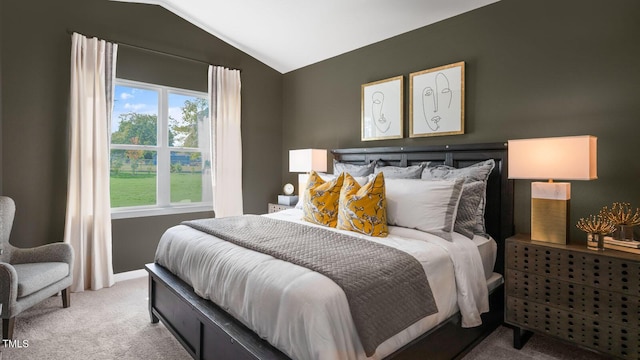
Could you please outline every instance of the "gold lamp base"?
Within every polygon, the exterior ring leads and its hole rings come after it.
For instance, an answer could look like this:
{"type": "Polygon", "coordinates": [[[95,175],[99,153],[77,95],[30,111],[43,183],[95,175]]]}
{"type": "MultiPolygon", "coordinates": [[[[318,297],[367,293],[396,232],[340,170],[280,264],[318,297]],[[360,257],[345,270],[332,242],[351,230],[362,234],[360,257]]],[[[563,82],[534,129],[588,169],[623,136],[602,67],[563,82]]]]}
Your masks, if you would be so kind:
{"type": "Polygon", "coordinates": [[[531,216],[531,240],[548,242],[560,244],[566,244],[569,235],[570,183],[551,183],[533,182],[532,187],[531,216]]]}
{"type": "Polygon", "coordinates": [[[566,244],[569,232],[569,226],[568,222],[569,216],[569,200],[532,199],[531,214],[531,240],[542,241],[560,244],[566,244]]]}

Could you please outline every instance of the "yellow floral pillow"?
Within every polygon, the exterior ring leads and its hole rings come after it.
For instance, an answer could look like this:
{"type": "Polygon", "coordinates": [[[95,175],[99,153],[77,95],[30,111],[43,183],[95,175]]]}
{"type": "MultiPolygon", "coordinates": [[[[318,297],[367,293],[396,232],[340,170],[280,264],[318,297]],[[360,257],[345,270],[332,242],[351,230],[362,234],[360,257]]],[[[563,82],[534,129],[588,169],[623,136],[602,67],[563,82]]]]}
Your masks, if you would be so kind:
{"type": "Polygon", "coordinates": [[[384,177],[384,173],[378,173],[375,177],[365,185],[361,187],[355,179],[350,175],[346,173],[340,196],[340,200],[338,216],[338,229],[348,230],[378,237],[386,237],[388,234],[384,177]]]}
{"type": "Polygon", "coordinates": [[[304,220],[309,222],[331,227],[336,227],[337,221],[340,192],[343,185],[344,175],[342,174],[330,181],[326,182],[313,170],[309,177],[303,199],[304,220]]]}

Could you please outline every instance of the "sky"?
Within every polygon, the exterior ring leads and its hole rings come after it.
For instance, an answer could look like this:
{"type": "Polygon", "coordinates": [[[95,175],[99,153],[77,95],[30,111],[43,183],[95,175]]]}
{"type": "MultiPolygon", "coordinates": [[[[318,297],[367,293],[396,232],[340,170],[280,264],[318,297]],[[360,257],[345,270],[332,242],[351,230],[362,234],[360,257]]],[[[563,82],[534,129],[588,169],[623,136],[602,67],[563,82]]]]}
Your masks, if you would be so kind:
{"type": "MultiPolygon", "coordinates": [[[[120,115],[132,112],[146,114],[151,114],[158,115],[159,91],[144,89],[121,85],[116,85],[113,100],[113,110],[111,118],[111,133],[117,132],[120,125],[120,115]]],[[[181,109],[185,101],[195,99],[195,97],[190,95],[186,95],[169,92],[168,96],[169,108],[169,117],[182,122],[182,113],[181,109]]],[[[174,146],[180,146],[181,139],[178,134],[174,139],[174,146]]]]}
{"type": "Polygon", "coordinates": [[[158,92],[150,90],[129,87],[120,85],[116,85],[114,95],[114,105],[112,115],[112,123],[111,125],[112,133],[117,131],[120,123],[120,115],[125,113],[134,112],[158,115],[158,100],[159,96],[158,92]]]}
{"type": "MultiPolygon", "coordinates": [[[[112,115],[112,122],[111,129],[112,133],[117,131],[120,123],[120,115],[132,112],[158,115],[159,93],[156,91],[120,85],[116,85],[114,93],[114,105],[112,115]]],[[[169,93],[168,100],[169,112],[169,116],[181,122],[182,118],[181,108],[186,100],[195,98],[193,96],[189,96],[173,93],[169,93]]]]}

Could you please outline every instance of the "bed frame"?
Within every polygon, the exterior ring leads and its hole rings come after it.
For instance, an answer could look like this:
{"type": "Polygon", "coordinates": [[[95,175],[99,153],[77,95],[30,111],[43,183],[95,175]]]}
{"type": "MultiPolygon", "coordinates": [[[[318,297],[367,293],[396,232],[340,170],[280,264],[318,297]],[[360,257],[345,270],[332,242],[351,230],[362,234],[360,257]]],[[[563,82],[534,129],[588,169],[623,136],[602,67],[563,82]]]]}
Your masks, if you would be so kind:
{"type": "MultiPolygon", "coordinates": [[[[149,275],[149,310],[152,323],[162,322],[179,341],[194,359],[289,359],[286,355],[271,345],[215,304],[196,295],[190,286],[158,264],[146,264],[149,275]]],[[[381,161],[389,165],[408,166],[428,161],[434,164],[444,164],[460,168],[489,159],[495,159],[496,165],[488,180],[486,212],[485,219],[488,233],[498,242],[498,252],[495,271],[502,274],[504,267],[504,240],[513,234],[513,184],[507,177],[507,148],[505,143],[410,147],[385,147],[332,150],[335,160],[356,164],[364,164],[374,161],[381,161]]],[[[431,359],[456,359],[462,357],[503,322],[504,292],[502,284],[490,294],[490,312],[482,315],[483,325],[473,328],[462,328],[460,313],[456,314],[391,355],[386,359],[414,359],[427,357],[431,359]]]]}

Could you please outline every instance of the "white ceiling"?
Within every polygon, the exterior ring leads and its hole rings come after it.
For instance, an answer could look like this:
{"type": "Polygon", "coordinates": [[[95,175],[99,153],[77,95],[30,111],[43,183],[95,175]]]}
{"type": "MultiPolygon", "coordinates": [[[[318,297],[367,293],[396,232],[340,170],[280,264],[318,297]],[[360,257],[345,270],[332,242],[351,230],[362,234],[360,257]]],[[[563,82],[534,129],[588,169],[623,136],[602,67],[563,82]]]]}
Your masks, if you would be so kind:
{"type": "Polygon", "coordinates": [[[500,0],[327,0],[319,1],[297,0],[112,0],[116,1],[155,4],[163,7],[282,73],[288,72],[347,52],[442,20],[496,2],[500,0]]]}

